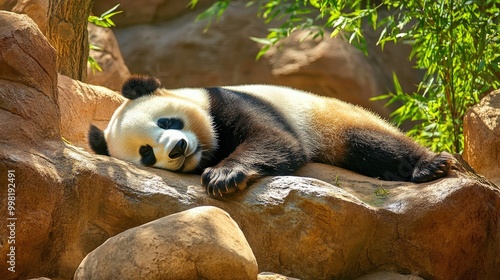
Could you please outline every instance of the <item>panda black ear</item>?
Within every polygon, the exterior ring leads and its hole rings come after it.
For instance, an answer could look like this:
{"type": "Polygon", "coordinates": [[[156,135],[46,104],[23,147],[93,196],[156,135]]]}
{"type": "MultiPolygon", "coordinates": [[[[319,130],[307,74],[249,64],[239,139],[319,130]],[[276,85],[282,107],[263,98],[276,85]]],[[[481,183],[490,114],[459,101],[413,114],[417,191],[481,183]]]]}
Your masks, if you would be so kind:
{"type": "Polygon", "coordinates": [[[89,145],[96,154],[105,155],[109,156],[110,155],[108,149],[107,143],[105,139],[103,131],[101,130],[97,127],[93,125],[90,125],[88,136],[88,139],[89,145]]]}
{"type": "Polygon", "coordinates": [[[160,81],[156,78],[150,76],[134,75],[125,82],[122,87],[122,95],[127,98],[132,100],[143,96],[152,94],[155,90],[159,88],[161,85],[160,81]]]}

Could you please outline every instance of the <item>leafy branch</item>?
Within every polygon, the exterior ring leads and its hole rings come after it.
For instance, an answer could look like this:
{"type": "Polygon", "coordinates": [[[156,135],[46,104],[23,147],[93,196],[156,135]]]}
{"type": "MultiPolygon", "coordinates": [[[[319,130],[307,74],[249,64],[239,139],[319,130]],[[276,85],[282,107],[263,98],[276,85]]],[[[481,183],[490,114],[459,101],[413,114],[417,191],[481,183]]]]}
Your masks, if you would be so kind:
{"type": "MultiPolygon", "coordinates": [[[[123,12],[124,11],[115,11],[119,6],[121,4],[118,4],[113,7],[99,16],[95,16],[91,15],[88,18],[88,22],[89,22],[98,26],[100,26],[106,28],[114,27],[115,25],[113,21],[111,19],[113,16],[123,12]]],[[[88,62],[91,68],[93,73],[95,73],[95,70],[102,71],[102,69],[94,58],[89,55],[88,60],[88,62]]],[[[90,49],[93,50],[98,50],[99,52],[103,48],[90,44],[90,49]]]]}
{"type": "MultiPolygon", "coordinates": [[[[416,92],[410,93],[403,92],[398,80],[394,74],[394,92],[374,98],[374,100],[388,99],[387,105],[398,101],[404,104],[392,113],[393,120],[398,124],[411,120],[417,123],[407,133],[418,141],[436,151],[462,152],[463,146],[463,117],[467,109],[478,103],[481,97],[492,89],[500,88],[500,6],[496,0],[441,0],[433,1],[411,0],[381,0],[377,1],[363,0],[261,0],[259,1],[248,1],[248,5],[258,5],[259,9],[258,15],[267,23],[274,22],[281,22],[280,26],[269,29],[268,35],[264,38],[250,38],[263,46],[256,57],[261,57],[266,51],[298,29],[309,30],[312,37],[324,36],[327,31],[332,37],[341,36],[369,56],[365,38],[365,33],[375,31],[380,34],[377,44],[383,49],[387,41],[399,44],[410,44],[412,48],[410,59],[416,59],[416,68],[424,69],[426,73],[416,92]]],[[[206,19],[219,18],[230,4],[230,0],[218,1],[203,13],[201,18],[206,19]]],[[[191,0],[191,6],[196,5],[197,0],[191,0]]]]}

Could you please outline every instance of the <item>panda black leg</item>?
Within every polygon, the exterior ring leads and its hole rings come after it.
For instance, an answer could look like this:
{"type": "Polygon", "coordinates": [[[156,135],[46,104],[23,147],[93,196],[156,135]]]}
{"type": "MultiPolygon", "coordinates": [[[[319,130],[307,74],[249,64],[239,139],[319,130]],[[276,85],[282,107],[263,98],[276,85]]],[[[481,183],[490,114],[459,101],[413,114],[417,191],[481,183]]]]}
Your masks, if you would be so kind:
{"type": "Polygon", "coordinates": [[[392,133],[385,133],[380,131],[364,129],[354,129],[347,132],[346,137],[348,140],[347,151],[343,162],[341,166],[365,175],[388,181],[408,181],[420,183],[437,179],[445,176],[449,173],[452,163],[452,156],[447,153],[436,154],[419,145],[411,139],[405,136],[392,133]]]}

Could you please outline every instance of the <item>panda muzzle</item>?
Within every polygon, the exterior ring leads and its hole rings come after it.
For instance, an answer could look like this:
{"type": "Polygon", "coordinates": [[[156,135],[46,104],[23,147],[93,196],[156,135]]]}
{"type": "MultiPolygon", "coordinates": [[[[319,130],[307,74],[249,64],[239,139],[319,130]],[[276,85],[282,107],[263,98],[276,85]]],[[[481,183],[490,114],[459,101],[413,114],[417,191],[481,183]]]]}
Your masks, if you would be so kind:
{"type": "Polygon", "coordinates": [[[180,157],[184,155],[187,147],[187,143],[186,140],[182,139],[178,141],[170,152],[168,156],[172,159],[175,159],[180,157]]]}

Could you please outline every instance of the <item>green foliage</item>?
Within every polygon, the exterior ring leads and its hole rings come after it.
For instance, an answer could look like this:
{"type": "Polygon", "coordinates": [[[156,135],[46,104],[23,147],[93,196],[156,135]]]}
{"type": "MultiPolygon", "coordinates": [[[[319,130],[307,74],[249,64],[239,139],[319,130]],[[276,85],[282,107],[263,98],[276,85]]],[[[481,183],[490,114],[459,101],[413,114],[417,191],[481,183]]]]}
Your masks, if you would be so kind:
{"type": "Polygon", "coordinates": [[[99,16],[99,17],[91,15],[88,17],[88,21],[98,26],[105,27],[105,28],[114,27],[115,25],[113,21],[112,22],[111,17],[115,15],[124,12],[122,11],[115,11],[119,6],[121,4],[118,4],[113,7],[99,16]]]}
{"type": "MultiPolygon", "coordinates": [[[[91,15],[88,18],[88,22],[95,24],[95,25],[107,28],[114,27],[115,25],[113,21],[112,22],[111,17],[115,15],[124,12],[122,11],[115,11],[118,7],[121,4],[117,4],[112,8],[100,15],[99,17],[91,15]]],[[[102,69],[98,64],[96,60],[93,57],[89,56],[88,59],[88,63],[89,63],[93,73],[95,73],[95,70],[102,71],[102,69]]],[[[90,44],[90,49],[93,50],[102,50],[100,47],[90,44]]]]}
{"type": "MultiPolygon", "coordinates": [[[[297,29],[308,29],[312,37],[323,36],[327,30],[333,36],[341,36],[368,55],[364,34],[376,30],[380,35],[378,43],[382,49],[387,42],[402,43],[412,45],[411,58],[415,59],[417,68],[427,70],[424,78],[420,83],[416,93],[404,93],[395,75],[394,80],[395,92],[375,98],[375,100],[388,99],[388,105],[398,101],[404,104],[392,113],[393,120],[398,124],[411,120],[417,124],[407,133],[418,141],[436,151],[444,150],[452,152],[461,152],[463,148],[463,132],[462,127],[463,117],[467,109],[476,104],[483,95],[492,89],[500,88],[500,82],[497,75],[500,71],[500,6],[497,0],[439,0],[435,1],[415,0],[381,0],[377,1],[363,0],[263,0],[259,1],[249,1],[249,5],[259,5],[259,15],[267,22],[276,21],[283,22],[279,27],[270,29],[266,38],[251,38],[255,41],[263,45],[258,57],[262,55],[271,47],[297,29]]],[[[231,1],[216,1],[225,8],[204,11],[203,18],[209,18],[215,12],[219,18],[231,1]]],[[[192,5],[196,5],[197,0],[191,0],[192,5]]]]}

